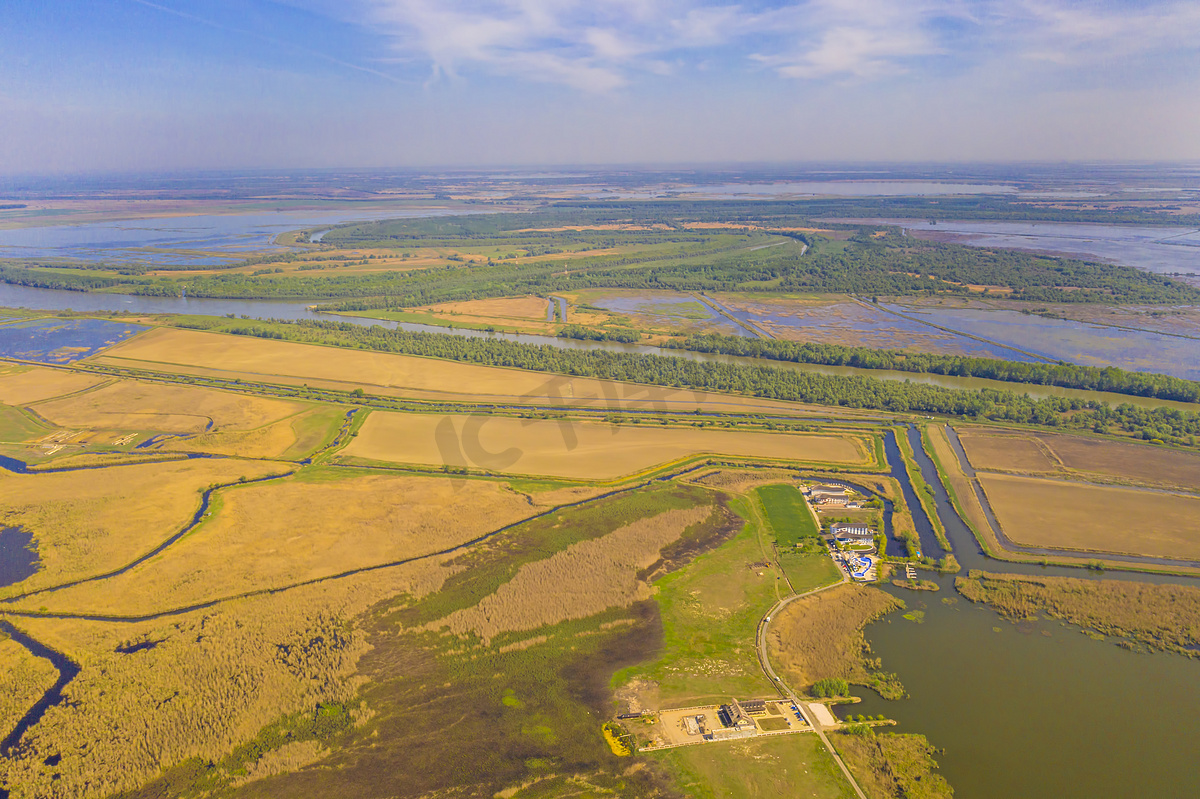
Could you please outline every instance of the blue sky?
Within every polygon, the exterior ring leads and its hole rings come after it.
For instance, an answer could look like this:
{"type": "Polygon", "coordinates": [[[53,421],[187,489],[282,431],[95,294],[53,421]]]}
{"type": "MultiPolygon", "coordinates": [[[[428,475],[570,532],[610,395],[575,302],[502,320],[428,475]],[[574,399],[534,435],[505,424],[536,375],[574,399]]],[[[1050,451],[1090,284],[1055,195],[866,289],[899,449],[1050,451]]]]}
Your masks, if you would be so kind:
{"type": "Polygon", "coordinates": [[[6,0],[0,26],[0,172],[15,173],[138,169],[847,160],[1200,159],[1200,4],[1192,0],[799,0],[737,3],[690,0],[125,0],[6,0]]]}

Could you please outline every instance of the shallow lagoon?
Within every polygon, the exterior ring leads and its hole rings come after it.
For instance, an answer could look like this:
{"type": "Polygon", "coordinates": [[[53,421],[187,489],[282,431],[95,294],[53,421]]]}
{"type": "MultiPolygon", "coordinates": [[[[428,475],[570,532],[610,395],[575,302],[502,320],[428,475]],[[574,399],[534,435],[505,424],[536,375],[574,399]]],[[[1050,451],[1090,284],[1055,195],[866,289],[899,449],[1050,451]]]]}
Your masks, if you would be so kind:
{"type": "Polygon", "coordinates": [[[1040,222],[938,221],[936,225],[912,220],[887,219],[868,221],[899,225],[918,238],[932,238],[981,247],[998,247],[1054,253],[1083,259],[1110,261],[1161,274],[1200,274],[1200,231],[1186,227],[1080,224],[1040,222]]]}
{"type": "Polygon", "coordinates": [[[92,355],[104,348],[120,342],[145,329],[139,325],[95,319],[36,319],[0,325],[0,357],[47,363],[70,363],[92,355]]]}
{"type": "Polygon", "coordinates": [[[201,267],[236,261],[258,254],[282,250],[273,244],[274,238],[282,233],[303,228],[329,226],[352,221],[425,217],[464,213],[445,209],[408,209],[387,210],[295,211],[219,214],[150,218],[68,225],[54,225],[50,216],[44,226],[0,230],[0,255],[9,257],[46,258],[52,257],[119,263],[142,263],[201,267]]]}
{"type": "Polygon", "coordinates": [[[1112,366],[1132,371],[1158,372],[1186,379],[1200,380],[1200,341],[1147,331],[1136,331],[1061,319],[1054,319],[1008,310],[884,304],[883,307],[912,319],[981,337],[1051,359],[1089,366],[1112,366]]]}

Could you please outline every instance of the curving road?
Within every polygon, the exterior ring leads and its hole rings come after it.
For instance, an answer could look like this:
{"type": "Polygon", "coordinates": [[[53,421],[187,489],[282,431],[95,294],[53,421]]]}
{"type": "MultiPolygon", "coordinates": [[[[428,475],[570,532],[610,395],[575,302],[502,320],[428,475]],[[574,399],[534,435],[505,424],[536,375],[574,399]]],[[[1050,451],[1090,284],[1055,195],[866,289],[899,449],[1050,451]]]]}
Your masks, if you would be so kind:
{"type": "Polygon", "coordinates": [[[791,701],[821,740],[844,775],[859,799],[867,799],[849,770],[829,740],[820,724],[789,686],[780,679],[771,665],[768,656],[766,635],[771,619],[793,601],[845,584],[850,580],[844,572],[839,582],[781,599],[773,606],[759,623],[756,633],[756,648],[760,662],[765,674],[781,694],[791,701]]]}

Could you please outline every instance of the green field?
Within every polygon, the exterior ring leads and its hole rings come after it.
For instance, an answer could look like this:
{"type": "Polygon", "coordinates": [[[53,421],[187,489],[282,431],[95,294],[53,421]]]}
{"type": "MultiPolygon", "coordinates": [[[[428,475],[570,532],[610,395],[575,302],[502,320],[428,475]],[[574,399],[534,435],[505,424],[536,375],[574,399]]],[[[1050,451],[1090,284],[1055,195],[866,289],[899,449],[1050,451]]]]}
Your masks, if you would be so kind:
{"type": "MultiPolygon", "coordinates": [[[[688,566],[659,580],[656,585],[664,635],[663,649],[657,660],[622,670],[614,678],[615,687],[637,680],[656,682],[662,708],[725,701],[731,696],[747,697],[773,694],[772,686],[763,674],[753,647],[758,623],[786,589],[774,569],[754,569],[750,567],[766,560],[763,543],[753,525],[747,525],[735,538],[715,550],[698,557],[688,566]]],[[[739,511],[739,501],[730,506],[739,511]]]]}
{"type": "Polygon", "coordinates": [[[0,443],[23,442],[49,432],[52,428],[42,424],[21,410],[12,406],[0,404],[0,443]]]}
{"type": "Polygon", "coordinates": [[[778,557],[780,565],[797,593],[802,593],[806,591],[836,582],[843,576],[830,557],[822,551],[817,552],[783,552],[778,557]]]}
{"type": "Polygon", "coordinates": [[[815,797],[819,799],[838,799],[855,797],[853,791],[815,735],[799,734],[733,743],[682,747],[651,755],[674,778],[675,786],[686,795],[698,799],[758,799],[766,797],[815,797]]]}
{"type": "Polygon", "coordinates": [[[781,549],[802,544],[805,538],[819,536],[819,531],[816,522],[808,508],[798,488],[792,485],[780,484],[760,487],[754,491],[765,512],[769,526],[773,532],[776,543],[781,549]]]}

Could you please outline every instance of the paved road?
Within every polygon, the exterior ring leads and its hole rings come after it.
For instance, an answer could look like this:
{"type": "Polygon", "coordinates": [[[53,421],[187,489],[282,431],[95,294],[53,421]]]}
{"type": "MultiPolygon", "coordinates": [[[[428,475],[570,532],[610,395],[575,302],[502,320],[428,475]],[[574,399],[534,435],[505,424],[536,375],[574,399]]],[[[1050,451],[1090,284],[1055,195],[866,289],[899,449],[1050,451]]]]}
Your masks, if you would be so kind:
{"type": "Polygon", "coordinates": [[[756,646],[760,663],[765,673],[781,693],[798,708],[806,721],[822,741],[852,787],[859,799],[867,798],[829,740],[822,727],[806,706],[796,695],[778,676],[771,665],[768,657],[766,633],[771,619],[789,604],[795,600],[833,588],[848,582],[849,578],[843,572],[841,581],[827,586],[787,597],[777,602],[759,623],[756,635],[756,646]]]}

